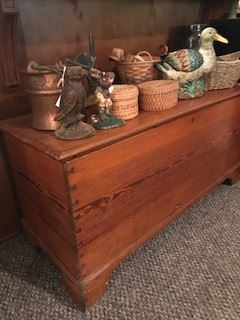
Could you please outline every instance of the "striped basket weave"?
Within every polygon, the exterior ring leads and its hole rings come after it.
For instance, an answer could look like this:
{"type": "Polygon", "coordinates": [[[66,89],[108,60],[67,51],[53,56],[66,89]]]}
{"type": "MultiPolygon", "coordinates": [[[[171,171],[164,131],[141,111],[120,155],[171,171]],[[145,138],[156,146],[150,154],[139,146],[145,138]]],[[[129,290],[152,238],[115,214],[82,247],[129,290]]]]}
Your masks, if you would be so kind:
{"type": "Polygon", "coordinates": [[[237,84],[237,83],[240,78],[240,51],[217,57],[216,65],[215,66],[212,72],[207,76],[206,81],[206,86],[207,90],[221,89],[230,88],[237,84]]]}
{"type": "Polygon", "coordinates": [[[139,91],[140,92],[139,103],[140,108],[145,111],[159,111],[169,109],[173,107],[177,104],[178,100],[178,96],[179,82],[176,80],[157,80],[153,81],[149,81],[138,85],[139,91]]]}
{"type": "Polygon", "coordinates": [[[114,85],[112,86],[112,90],[111,97],[113,105],[112,106],[112,111],[113,115],[120,118],[125,120],[129,120],[136,117],[138,114],[138,96],[139,92],[138,88],[134,85],[127,85],[121,84],[119,85],[114,85]]]}
{"type": "Polygon", "coordinates": [[[158,56],[151,56],[151,54],[146,51],[143,51],[134,56],[131,56],[131,59],[122,61],[124,62],[118,62],[117,65],[117,70],[122,84],[137,84],[146,81],[157,79],[158,73],[154,66],[154,63],[160,61],[160,57],[158,56]]]}

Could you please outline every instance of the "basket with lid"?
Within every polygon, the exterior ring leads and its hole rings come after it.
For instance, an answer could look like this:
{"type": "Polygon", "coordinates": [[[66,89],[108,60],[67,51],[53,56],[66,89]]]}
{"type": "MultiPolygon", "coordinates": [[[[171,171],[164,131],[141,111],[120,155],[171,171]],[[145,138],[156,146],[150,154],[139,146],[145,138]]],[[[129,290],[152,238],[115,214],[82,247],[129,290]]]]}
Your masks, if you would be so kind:
{"type": "Polygon", "coordinates": [[[139,105],[142,110],[147,111],[159,111],[169,109],[173,107],[177,104],[178,100],[178,96],[179,82],[176,80],[156,80],[154,81],[149,81],[139,84],[138,86],[140,94],[139,99],[139,105]]]}
{"type": "Polygon", "coordinates": [[[121,84],[119,85],[113,85],[112,87],[111,94],[110,94],[113,105],[112,106],[112,112],[114,116],[127,120],[134,118],[138,115],[138,96],[139,92],[138,88],[134,85],[127,85],[121,84]]]}

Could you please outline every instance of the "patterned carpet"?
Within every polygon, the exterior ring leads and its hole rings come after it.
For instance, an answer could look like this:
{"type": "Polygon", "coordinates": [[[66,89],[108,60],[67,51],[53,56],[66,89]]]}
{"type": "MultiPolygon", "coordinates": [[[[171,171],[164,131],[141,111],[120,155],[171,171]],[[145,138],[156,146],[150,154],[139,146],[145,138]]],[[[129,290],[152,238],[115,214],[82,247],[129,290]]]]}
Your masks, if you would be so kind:
{"type": "Polygon", "coordinates": [[[155,238],[122,263],[113,274],[107,292],[101,301],[87,313],[83,314],[75,307],[66,293],[57,270],[44,255],[33,251],[21,236],[0,245],[0,320],[7,320],[100,320],[191,320],[240,320],[240,184],[231,187],[221,186],[196,204],[181,217],[165,229],[155,238]]]}

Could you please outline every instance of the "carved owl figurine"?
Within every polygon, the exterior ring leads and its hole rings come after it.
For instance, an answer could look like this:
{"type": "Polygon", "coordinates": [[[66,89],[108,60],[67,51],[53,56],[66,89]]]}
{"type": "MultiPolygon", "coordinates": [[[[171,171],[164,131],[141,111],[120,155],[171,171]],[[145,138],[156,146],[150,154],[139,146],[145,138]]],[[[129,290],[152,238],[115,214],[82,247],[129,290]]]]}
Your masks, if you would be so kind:
{"type": "Polygon", "coordinates": [[[61,95],[60,104],[56,114],[55,121],[59,121],[59,125],[55,133],[58,138],[66,140],[73,140],[85,138],[91,136],[95,134],[95,130],[92,126],[88,124],[83,122],[84,116],[82,112],[85,106],[87,95],[85,87],[83,85],[83,80],[89,73],[80,66],[75,66],[73,67],[68,67],[65,74],[64,81],[64,86],[61,95]]]}

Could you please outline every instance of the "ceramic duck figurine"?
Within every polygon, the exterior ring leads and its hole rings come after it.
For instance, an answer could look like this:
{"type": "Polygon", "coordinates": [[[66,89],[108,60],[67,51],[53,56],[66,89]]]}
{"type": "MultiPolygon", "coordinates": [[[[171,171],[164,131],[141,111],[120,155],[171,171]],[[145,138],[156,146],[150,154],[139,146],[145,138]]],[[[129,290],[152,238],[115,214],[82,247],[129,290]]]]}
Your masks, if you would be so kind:
{"type": "Polygon", "coordinates": [[[175,51],[170,53],[164,58],[162,62],[155,65],[157,69],[162,71],[167,79],[179,80],[180,83],[179,96],[180,99],[186,99],[198,97],[203,95],[205,90],[204,79],[205,76],[212,71],[216,62],[216,56],[213,45],[213,41],[219,41],[224,43],[228,43],[228,40],[218,34],[217,30],[211,27],[206,27],[202,32],[200,38],[200,49],[183,49],[175,51]]]}

